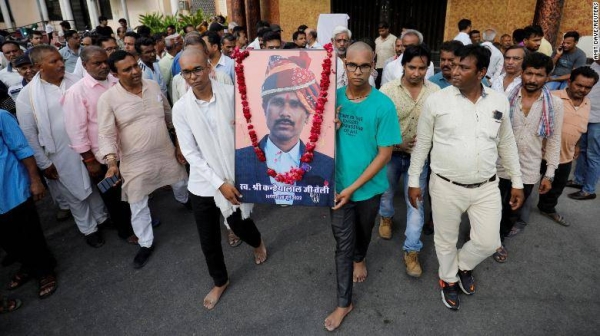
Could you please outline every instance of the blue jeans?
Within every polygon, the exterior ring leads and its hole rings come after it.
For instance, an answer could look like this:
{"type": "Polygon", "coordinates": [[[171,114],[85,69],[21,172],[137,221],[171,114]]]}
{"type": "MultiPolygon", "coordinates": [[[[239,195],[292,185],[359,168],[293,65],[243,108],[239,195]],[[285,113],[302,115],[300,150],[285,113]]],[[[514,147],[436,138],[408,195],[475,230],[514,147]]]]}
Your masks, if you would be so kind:
{"type": "MultiPolygon", "coordinates": [[[[390,161],[387,165],[387,176],[389,184],[388,188],[381,198],[379,213],[381,217],[393,217],[395,212],[393,205],[393,199],[399,185],[400,178],[403,178],[404,190],[404,195],[407,211],[407,223],[405,233],[406,239],[404,243],[403,249],[408,252],[421,250],[422,246],[420,238],[424,222],[424,203],[419,204],[419,209],[413,208],[410,204],[408,194],[408,171],[410,163],[410,156],[400,152],[394,152],[390,161]]],[[[430,163],[426,162],[419,178],[419,183],[423,199],[425,199],[427,190],[427,177],[430,163]]]]}
{"type": "Polygon", "coordinates": [[[574,179],[575,183],[583,185],[583,191],[587,193],[595,193],[596,185],[600,177],[600,123],[589,123],[588,126],[587,133],[583,134],[580,141],[580,154],[577,160],[574,179]]]}

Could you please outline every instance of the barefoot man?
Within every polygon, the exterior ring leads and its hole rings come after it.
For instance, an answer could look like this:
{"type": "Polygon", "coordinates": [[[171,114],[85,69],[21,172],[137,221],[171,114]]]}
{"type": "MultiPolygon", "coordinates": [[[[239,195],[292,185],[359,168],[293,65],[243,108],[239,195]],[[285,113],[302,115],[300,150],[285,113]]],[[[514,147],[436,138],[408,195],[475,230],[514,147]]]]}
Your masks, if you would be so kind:
{"type": "Polygon", "coordinates": [[[345,316],[353,309],[352,300],[353,282],[363,282],[367,276],[365,259],[379,207],[381,195],[388,189],[388,183],[385,166],[391,159],[393,145],[401,144],[401,134],[394,104],[387,96],[372,88],[368,81],[373,65],[374,54],[371,47],[361,41],[348,47],[344,64],[348,80],[348,85],[337,90],[338,129],[336,135],[336,204],[332,213],[332,229],[336,242],[337,307],[325,320],[325,329],[332,331],[339,327],[345,316]]]}
{"type": "Polygon", "coordinates": [[[257,265],[266,261],[267,255],[266,247],[254,222],[249,217],[253,204],[241,204],[241,194],[234,186],[235,169],[234,162],[235,153],[234,138],[234,86],[222,84],[208,78],[211,72],[207,54],[196,49],[186,49],[180,57],[181,75],[191,88],[173,107],[173,120],[181,150],[190,166],[190,176],[188,188],[202,248],[210,275],[213,279],[214,286],[204,299],[204,307],[212,310],[229,284],[229,280],[221,245],[220,217],[221,213],[236,235],[254,248],[254,260],[257,265]]]}

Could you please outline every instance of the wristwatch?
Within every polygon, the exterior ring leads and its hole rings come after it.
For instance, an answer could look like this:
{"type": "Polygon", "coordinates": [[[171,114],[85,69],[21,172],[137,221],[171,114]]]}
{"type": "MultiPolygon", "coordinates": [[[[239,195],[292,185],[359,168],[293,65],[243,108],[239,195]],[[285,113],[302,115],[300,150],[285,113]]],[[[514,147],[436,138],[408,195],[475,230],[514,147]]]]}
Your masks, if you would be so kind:
{"type": "Polygon", "coordinates": [[[544,178],[551,182],[552,184],[554,180],[554,177],[544,176],[544,178]]]}

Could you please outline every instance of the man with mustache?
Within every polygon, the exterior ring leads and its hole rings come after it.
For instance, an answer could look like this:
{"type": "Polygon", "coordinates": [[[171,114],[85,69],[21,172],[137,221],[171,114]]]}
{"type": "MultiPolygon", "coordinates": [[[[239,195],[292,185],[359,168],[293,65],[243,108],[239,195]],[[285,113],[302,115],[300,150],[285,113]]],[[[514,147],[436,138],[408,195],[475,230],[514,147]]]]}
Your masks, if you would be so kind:
{"type": "MultiPolygon", "coordinates": [[[[570,225],[568,221],[556,211],[556,206],[558,203],[558,199],[562,193],[568,181],[573,159],[577,156],[579,150],[578,145],[582,136],[587,130],[589,117],[591,110],[591,102],[588,96],[599,79],[599,75],[594,70],[587,66],[583,66],[572,71],[567,89],[552,92],[552,94],[560,98],[564,104],[564,118],[561,137],[560,163],[556,170],[554,182],[550,191],[545,194],[539,196],[538,208],[542,214],[550,218],[559,224],[566,226],[570,225]]],[[[542,174],[546,166],[542,162],[542,174]]]]}
{"type": "MultiPolygon", "coordinates": [[[[294,167],[298,168],[305,164],[308,169],[301,180],[296,182],[294,186],[321,186],[333,183],[334,163],[332,158],[315,150],[313,161],[308,164],[299,162],[305,150],[305,143],[299,139],[302,131],[314,114],[319,93],[319,86],[312,71],[308,67],[310,60],[307,52],[301,51],[299,57],[284,58],[278,55],[270,57],[261,94],[268,132],[259,142],[259,146],[265,154],[266,162],[259,161],[252,146],[236,150],[236,165],[245,169],[236,169],[236,185],[245,184],[252,185],[256,183],[270,186],[285,187],[290,185],[275,180],[266,173],[268,168],[282,174],[294,167]]],[[[324,206],[332,204],[333,193],[306,195],[302,192],[302,200],[293,192],[274,190],[264,191],[248,190],[244,192],[244,202],[262,202],[291,205],[317,205],[324,206]]]]}
{"type": "MultiPolygon", "coordinates": [[[[65,128],[70,140],[71,149],[80,154],[92,181],[96,185],[102,180],[108,169],[99,153],[98,138],[97,102],[101,95],[118,82],[110,73],[107,61],[108,55],[105,50],[97,46],[90,46],[83,49],[80,55],[85,73],[83,78],[67,90],[61,102],[64,110],[65,128]]],[[[121,202],[121,188],[117,185],[101,195],[113,222],[117,228],[119,237],[133,244],[137,243],[137,238],[133,235],[129,205],[125,202],[121,202]]],[[[99,231],[92,237],[87,240],[88,244],[94,247],[99,247],[104,244],[104,240],[99,231]]]]}
{"type": "Polygon", "coordinates": [[[98,158],[103,159],[108,168],[105,178],[117,176],[122,184],[122,198],[129,203],[131,210],[131,224],[141,246],[133,262],[134,268],[141,268],[147,263],[153,251],[154,240],[150,210],[148,206],[149,194],[161,187],[171,185],[176,200],[188,207],[187,174],[184,167],[185,159],[179,150],[174,147],[168,132],[173,129],[169,104],[159,85],[155,81],[142,79],[142,71],[134,56],[125,51],[115,51],[108,59],[109,68],[119,81],[99,97],[97,106],[98,128],[98,158]]]}
{"type": "MultiPolygon", "coordinates": [[[[387,165],[387,175],[389,187],[381,197],[379,212],[381,219],[379,229],[379,236],[385,239],[392,239],[392,218],[395,214],[393,203],[394,196],[399,186],[399,180],[403,180],[403,192],[406,196],[408,189],[408,175],[411,153],[416,141],[417,124],[423,104],[430,95],[439,90],[438,86],[426,80],[425,75],[432,55],[424,46],[408,46],[404,52],[402,62],[404,69],[404,73],[402,77],[382,86],[381,92],[388,96],[394,103],[404,142],[394,147],[391,160],[387,165]]],[[[408,197],[405,197],[407,212],[406,227],[405,234],[406,238],[403,246],[406,271],[409,276],[421,277],[422,271],[418,256],[423,245],[420,238],[424,222],[424,207],[414,208],[410,205],[408,197]]],[[[422,194],[425,195],[429,168],[427,163],[421,173],[419,181],[422,194]]]]}
{"type": "Polygon", "coordinates": [[[440,47],[440,65],[441,71],[429,78],[429,81],[437,85],[442,89],[452,85],[452,75],[453,63],[455,59],[457,50],[464,46],[462,42],[457,40],[453,40],[442,43],[440,47]]]}
{"type": "Polygon", "coordinates": [[[336,59],[337,64],[336,71],[337,88],[339,88],[347,85],[347,78],[346,73],[344,69],[344,63],[343,61],[346,55],[346,50],[351,42],[351,38],[352,34],[350,30],[343,26],[336,26],[333,31],[331,41],[337,56],[336,59]]]}
{"type": "MultiPolygon", "coordinates": [[[[396,60],[391,62],[387,64],[383,70],[382,78],[381,83],[382,85],[389,82],[402,77],[403,72],[402,59],[402,54],[396,60]]],[[[404,48],[405,48],[411,45],[423,45],[423,35],[419,31],[411,29],[406,29],[401,35],[401,42],[404,48]]],[[[434,75],[434,67],[433,62],[430,62],[425,78],[428,79],[434,75]]]]}
{"type": "Polygon", "coordinates": [[[25,53],[21,50],[19,44],[13,41],[6,41],[0,47],[4,56],[9,62],[6,68],[0,70],[0,80],[8,87],[16,85],[22,81],[21,75],[16,71],[14,71],[12,62],[25,53]]]}
{"type": "Polygon", "coordinates": [[[78,78],[70,73],[66,73],[62,57],[54,46],[46,45],[40,45],[31,49],[30,56],[33,63],[39,68],[39,72],[27,86],[21,91],[17,100],[17,115],[21,127],[35,153],[36,162],[46,179],[50,190],[59,194],[65,199],[70,208],[77,226],[88,242],[96,242],[98,226],[109,219],[98,191],[93,186],[84,164],[78,154],[71,149],[69,137],[65,130],[64,110],[59,102],[63,93],[76,83],[78,78]]]}
{"type": "MultiPolygon", "coordinates": [[[[561,139],[561,132],[563,125],[563,103],[560,98],[552,95],[545,85],[553,66],[551,58],[539,52],[535,52],[526,56],[522,65],[522,85],[518,85],[508,94],[511,122],[516,142],[524,188],[524,202],[531,194],[534,186],[540,179],[540,171],[542,159],[546,159],[545,173],[540,182],[539,189],[540,196],[547,193],[552,187],[556,170],[559,164],[561,139]]],[[[502,218],[500,228],[501,241],[510,234],[514,227],[513,236],[525,227],[514,226],[521,214],[521,208],[513,209],[510,204],[512,183],[509,179],[509,174],[502,166],[498,165],[499,186],[502,199],[502,218]]],[[[507,261],[508,253],[503,243],[492,257],[501,264],[507,261]]]]}
{"type": "Polygon", "coordinates": [[[12,64],[19,74],[23,78],[21,82],[8,88],[8,93],[14,101],[16,101],[20,92],[33,78],[37,74],[37,70],[32,63],[28,55],[22,55],[12,62],[12,64]]]}
{"type": "Polygon", "coordinates": [[[525,47],[517,45],[512,45],[506,49],[504,56],[503,71],[493,77],[491,88],[498,92],[508,94],[517,86],[521,84],[521,77],[523,61],[526,55],[526,51],[525,47]]]}

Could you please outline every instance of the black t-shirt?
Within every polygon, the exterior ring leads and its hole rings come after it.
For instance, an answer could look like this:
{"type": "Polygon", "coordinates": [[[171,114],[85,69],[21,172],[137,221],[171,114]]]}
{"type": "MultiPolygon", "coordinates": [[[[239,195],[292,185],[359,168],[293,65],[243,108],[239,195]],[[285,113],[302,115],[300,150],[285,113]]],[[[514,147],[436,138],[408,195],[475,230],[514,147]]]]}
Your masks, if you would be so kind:
{"type": "Polygon", "coordinates": [[[100,26],[97,26],[96,28],[96,32],[99,36],[110,37],[114,34],[113,29],[109,26],[104,27],[100,26]]]}

